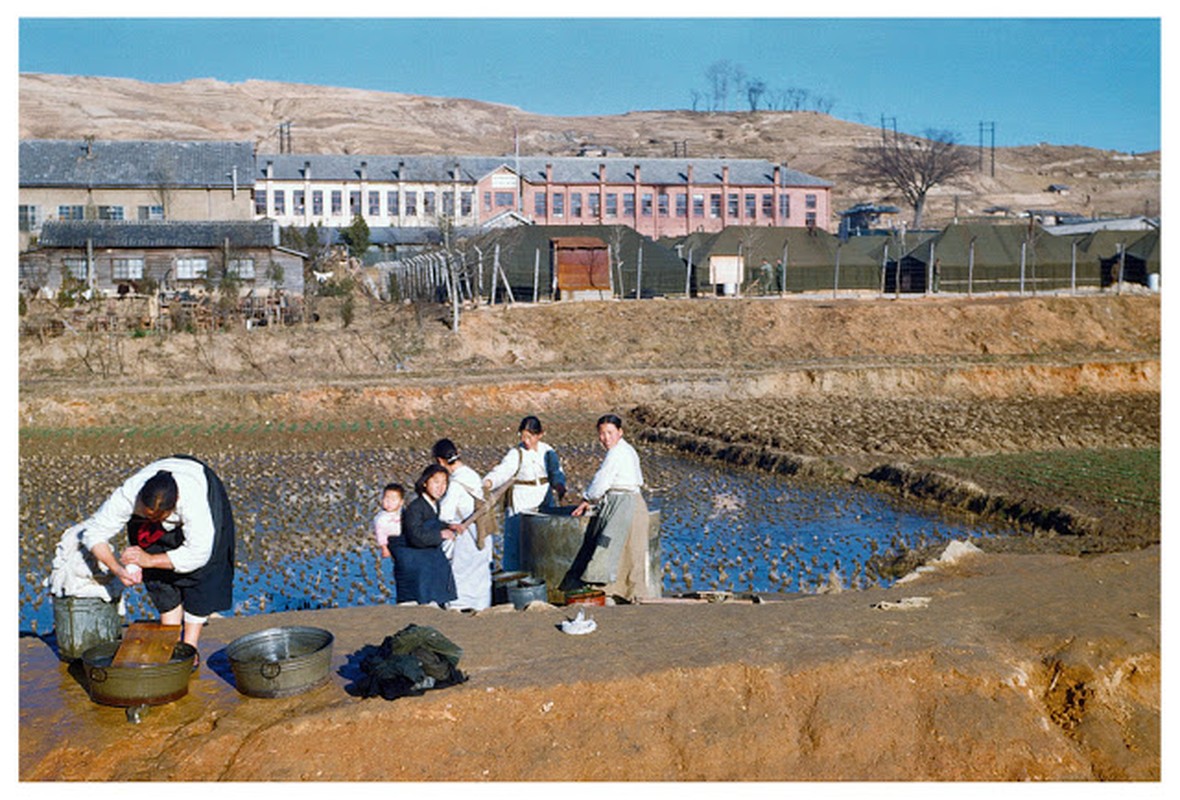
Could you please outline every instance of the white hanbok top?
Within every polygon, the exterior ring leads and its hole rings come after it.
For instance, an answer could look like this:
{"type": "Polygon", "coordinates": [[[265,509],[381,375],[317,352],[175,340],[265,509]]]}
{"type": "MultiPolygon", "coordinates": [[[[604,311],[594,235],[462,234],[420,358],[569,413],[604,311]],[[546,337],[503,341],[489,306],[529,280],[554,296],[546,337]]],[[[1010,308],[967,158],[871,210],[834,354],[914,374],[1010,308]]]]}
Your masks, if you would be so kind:
{"type": "Polygon", "coordinates": [[[180,546],[167,552],[175,573],[191,573],[207,564],[212,554],[215,530],[208,499],[208,484],[202,464],[191,459],[168,457],[151,463],[139,470],[116,489],[97,511],[82,524],[85,530],[81,537],[82,544],[89,549],[101,542],[108,542],[125,531],[134,509],[137,496],[145,483],[162,469],[171,473],[178,487],[177,507],[162,523],[164,528],[172,529],[179,525],[184,526],[184,541],[180,546]]]}
{"type": "MultiPolygon", "coordinates": [[[[546,443],[540,440],[532,450],[520,445],[515,446],[509,450],[499,464],[484,476],[485,481],[490,482],[493,491],[513,479],[517,481],[510,490],[507,506],[511,513],[538,509],[544,501],[550,489],[550,477],[547,461],[556,462],[556,452],[546,443]]],[[[552,481],[564,483],[564,477],[558,464],[552,481]]]]}
{"type": "Polygon", "coordinates": [[[638,492],[644,483],[638,454],[625,439],[621,438],[607,452],[598,470],[584,493],[585,499],[595,502],[601,500],[610,491],[627,491],[638,492]]]}

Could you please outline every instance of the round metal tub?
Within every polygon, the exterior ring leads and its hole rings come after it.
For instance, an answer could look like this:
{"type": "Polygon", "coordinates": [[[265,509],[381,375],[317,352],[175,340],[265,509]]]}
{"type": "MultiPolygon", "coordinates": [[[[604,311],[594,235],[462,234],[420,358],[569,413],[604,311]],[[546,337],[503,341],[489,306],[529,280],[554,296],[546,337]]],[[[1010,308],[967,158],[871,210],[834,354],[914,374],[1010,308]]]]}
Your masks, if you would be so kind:
{"type": "Polygon", "coordinates": [[[177,642],[168,662],[161,664],[141,664],[113,666],[111,662],[121,643],[115,641],[97,645],[85,651],[82,656],[88,694],[94,702],[105,705],[130,708],[140,706],[161,705],[174,701],[187,694],[196,650],[189,643],[177,642]]]}
{"type": "Polygon", "coordinates": [[[290,696],[313,688],[328,680],[334,637],[330,632],[319,628],[296,626],[286,626],[268,629],[240,637],[229,644],[226,650],[238,691],[250,697],[275,698],[290,696]]]}

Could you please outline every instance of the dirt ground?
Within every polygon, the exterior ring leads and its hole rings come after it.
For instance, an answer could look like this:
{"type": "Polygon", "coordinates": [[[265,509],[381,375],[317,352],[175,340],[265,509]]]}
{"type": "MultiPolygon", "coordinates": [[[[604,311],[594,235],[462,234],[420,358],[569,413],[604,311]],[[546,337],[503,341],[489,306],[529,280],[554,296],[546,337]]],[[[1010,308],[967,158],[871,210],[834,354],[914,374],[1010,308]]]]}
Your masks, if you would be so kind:
{"type": "Polygon", "coordinates": [[[96,705],[42,640],[21,639],[20,775],[25,781],[401,781],[993,781],[1160,780],[1159,548],[1085,559],[1054,556],[975,555],[891,589],[791,597],[755,605],[733,602],[593,608],[597,631],[578,637],[558,630],[571,609],[538,605],[519,612],[505,605],[473,615],[414,607],[367,607],[213,620],[201,642],[207,660],[180,701],[151,709],[139,726],[129,723],[121,709],[96,705]],[[246,633],[289,623],[324,627],[335,635],[330,683],[283,700],[248,698],[234,691],[223,645],[246,633]],[[463,648],[464,684],[391,701],[350,696],[349,656],[412,623],[432,626],[463,648]]]}
{"type": "MultiPolygon", "coordinates": [[[[476,615],[406,607],[367,607],[213,620],[201,642],[205,661],[187,696],[131,726],[119,709],[97,706],[41,638],[20,639],[20,776],[22,780],[453,780],[458,781],[1159,780],[1161,776],[1160,547],[1151,546],[1083,558],[1058,554],[984,554],[885,590],[771,597],[776,602],[668,603],[595,609],[598,631],[579,638],[557,630],[569,608],[495,609],[476,615]],[[222,648],[237,636],[281,623],[329,628],[336,637],[332,681],[317,690],[282,700],[244,699],[232,686],[222,648]],[[460,666],[471,678],[460,686],[390,702],[350,696],[348,656],[411,623],[435,626],[465,650],[460,666]]],[[[1160,308],[1157,295],[1084,297],[728,300],[626,302],[468,310],[456,335],[438,309],[372,307],[347,327],[327,313],[316,328],[114,339],[77,334],[21,337],[19,406],[22,455],[89,447],[94,435],[120,448],[138,446],[126,432],[198,425],[187,434],[216,447],[225,426],[465,416],[473,443],[503,441],[505,423],[531,411],[579,422],[607,410],[692,415],[697,402],[795,401],[808,412],[799,422],[834,452],[843,441],[830,410],[857,398],[867,419],[891,402],[910,408],[876,452],[866,442],[853,457],[914,458],[940,452],[992,452],[1040,446],[1056,434],[1080,446],[1138,446],[1159,436],[1160,308]],[[929,435],[923,410],[949,421],[974,407],[974,432],[929,435]],[[1088,412],[1091,407],[1126,409],[1128,425],[1088,412]]],[[[409,441],[413,426],[387,434],[341,431],[340,445],[409,441]]],[[[798,441],[800,431],[765,431],[779,445],[798,441]]]]}

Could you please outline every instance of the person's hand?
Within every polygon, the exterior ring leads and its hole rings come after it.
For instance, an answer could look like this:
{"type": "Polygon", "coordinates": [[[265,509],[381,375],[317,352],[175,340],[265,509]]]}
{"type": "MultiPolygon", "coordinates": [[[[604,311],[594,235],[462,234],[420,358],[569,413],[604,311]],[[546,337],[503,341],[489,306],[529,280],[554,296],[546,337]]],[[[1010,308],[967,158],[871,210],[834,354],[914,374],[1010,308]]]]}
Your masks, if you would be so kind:
{"type": "Polygon", "coordinates": [[[141,548],[137,546],[131,546],[122,551],[119,560],[124,565],[135,565],[139,567],[145,567],[149,554],[141,548]]]}
{"type": "Polygon", "coordinates": [[[142,569],[136,564],[121,566],[114,572],[126,588],[143,582],[143,578],[142,569]]]}
{"type": "Polygon", "coordinates": [[[583,515],[589,508],[590,504],[586,501],[581,501],[570,514],[575,517],[579,517],[583,515]]]}
{"type": "Polygon", "coordinates": [[[381,545],[380,550],[381,548],[381,556],[384,558],[391,558],[391,553],[389,547],[386,545],[381,545]]]}

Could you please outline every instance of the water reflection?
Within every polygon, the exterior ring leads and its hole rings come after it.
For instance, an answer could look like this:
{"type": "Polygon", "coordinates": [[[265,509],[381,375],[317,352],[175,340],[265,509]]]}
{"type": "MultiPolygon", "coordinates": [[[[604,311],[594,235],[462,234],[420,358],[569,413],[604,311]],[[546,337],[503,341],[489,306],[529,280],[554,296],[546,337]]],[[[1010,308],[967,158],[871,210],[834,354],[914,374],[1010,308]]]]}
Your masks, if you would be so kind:
{"type": "MultiPolygon", "coordinates": [[[[815,486],[780,477],[644,448],[642,458],[652,506],[662,510],[663,589],[666,594],[698,589],[749,592],[813,592],[835,571],[846,589],[877,584],[879,580],[864,567],[874,553],[996,533],[946,520],[934,513],[846,486],[815,486]]],[[[389,561],[380,559],[369,529],[380,487],[392,479],[409,484],[427,462],[427,452],[406,449],[279,453],[242,451],[207,458],[226,482],[233,502],[238,538],[233,614],[242,614],[387,603],[395,600],[389,561]]],[[[22,457],[20,480],[20,629],[47,632],[52,628],[52,603],[40,581],[48,574],[56,541],[64,529],[89,515],[139,463],[124,455],[97,455],[81,457],[22,457]]],[[[560,448],[573,491],[587,484],[601,458],[601,450],[589,445],[560,448]]],[[[129,619],[156,617],[146,593],[139,587],[126,593],[129,619]]],[[[465,460],[480,472],[490,468],[502,455],[501,448],[465,448],[465,460]]]]}

